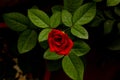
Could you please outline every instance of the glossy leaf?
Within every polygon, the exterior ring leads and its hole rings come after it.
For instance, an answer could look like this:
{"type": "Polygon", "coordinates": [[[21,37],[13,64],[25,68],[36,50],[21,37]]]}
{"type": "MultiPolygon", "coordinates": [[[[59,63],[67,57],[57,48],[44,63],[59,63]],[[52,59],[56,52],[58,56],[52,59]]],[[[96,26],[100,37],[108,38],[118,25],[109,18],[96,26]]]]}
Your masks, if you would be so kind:
{"type": "Polygon", "coordinates": [[[73,16],[73,23],[76,25],[83,25],[88,23],[95,17],[96,13],[96,7],[95,3],[87,3],[83,5],[78,8],[75,12],[73,16]]]}
{"type": "Polygon", "coordinates": [[[72,25],[72,14],[66,10],[62,10],[62,20],[63,24],[69,27],[73,26],[72,25]]]}
{"type": "Polygon", "coordinates": [[[86,39],[88,39],[88,34],[87,30],[83,27],[79,25],[74,25],[71,29],[71,33],[75,36],[79,38],[86,39]]]}
{"type": "Polygon", "coordinates": [[[62,61],[62,66],[64,71],[71,79],[76,80],[83,80],[84,69],[84,65],[82,61],[79,57],[72,53],[70,53],[70,55],[64,57],[62,61]]]}
{"type": "Polygon", "coordinates": [[[36,46],[37,38],[37,33],[33,30],[25,30],[24,32],[20,34],[18,41],[18,49],[19,53],[22,53],[20,54],[27,52],[31,50],[36,46]]]}
{"type": "Polygon", "coordinates": [[[49,18],[47,14],[41,10],[37,9],[29,9],[28,12],[28,16],[32,22],[32,23],[38,27],[43,28],[49,27],[49,18]]]}
{"type": "Polygon", "coordinates": [[[104,34],[109,34],[112,30],[114,22],[114,20],[106,20],[104,23],[104,34]]]}
{"type": "Polygon", "coordinates": [[[90,51],[90,47],[87,45],[89,44],[87,44],[83,41],[79,40],[81,41],[74,42],[74,45],[71,51],[71,53],[73,53],[77,55],[78,56],[82,56],[89,52],[90,51]]]}
{"type": "Polygon", "coordinates": [[[115,6],[119,4],[120,2],[120,0],[107,0],[107,6],[115,6]]]}
{"type": "Polygon", "coordinates": [[[4,17],[5,22],[8,26],[9,27],[13,30],[16,31],[22,31],[26,29],[27,29],[29,22],[28,18],[22,14],[15,12],[11,13],[8,13],[4,14],[3,19],[4,17]]]}
{"type": "Polygon", "coordinates": [[[57,60],[63,57],[63,55],[59,55],[54,52],[50,52],[49,48],[48,50],[46,50],[43,57],[45,58],[43,59],[52,60],[57,60]]]}
{"type": "Polygon", "coordinates": [[[39,34],[38,41],[40,42],[44,41],[48,39],[48,35],[51,30],[52,29],[47,28],[45,29],[43,29],[39,34]]]}
{"type": "Polygon", "coordinates": [[[55,28],[59,26],[61,22],[61,12],[58,11],[54,13],[53,14],[50,18],[50,26],[51,28],[55,28]]]}
{"type": "Polygon", "coordinates": [[[65,9],[73,13],[78,7],[82,5],[83,1],[84,0],[64,0],[64,9],[65,9]]]}

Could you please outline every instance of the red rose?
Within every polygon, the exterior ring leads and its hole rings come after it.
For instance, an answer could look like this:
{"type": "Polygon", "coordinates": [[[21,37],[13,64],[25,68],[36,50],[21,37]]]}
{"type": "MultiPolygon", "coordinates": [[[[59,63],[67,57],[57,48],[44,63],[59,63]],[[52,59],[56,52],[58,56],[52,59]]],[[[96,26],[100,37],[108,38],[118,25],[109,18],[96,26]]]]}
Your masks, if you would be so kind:
{"type": "Polygon", "coordinates": [[[58,30],[54,29],[49,33],[48,37],[48,41],[51,53],[52,52],[56,52],[57,54],[64,55],[68,55],[70,51],[73,46],[73,42],[72,41],[68,36],[68,35],[64,33],[65,32],[58,30]]]}

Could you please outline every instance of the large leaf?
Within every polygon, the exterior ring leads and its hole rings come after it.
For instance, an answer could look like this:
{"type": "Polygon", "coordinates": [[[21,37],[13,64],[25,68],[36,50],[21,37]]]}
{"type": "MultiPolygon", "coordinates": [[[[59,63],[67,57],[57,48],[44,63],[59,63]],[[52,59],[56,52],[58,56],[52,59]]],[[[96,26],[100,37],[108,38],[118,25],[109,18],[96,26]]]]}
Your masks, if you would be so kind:
{"type": "Polygon", "coordinates": [[[47,28],[45,29],[43,29],[40,33],[38,38],[39,42],[40,42],[44,41],[48,39],[48,35],[51,30],[52,29],[47,28]]]}
{"type": "Polygon", "coordinates": [[[15,12],[11,13],[7,13],[3,15],[5,16],[3,16],[6,23],[12,30],[17,31],[21,31],[25,30],[28,26],[29,22],[28,18],[22,14],[15,12]]]}
{"type": "Polygon", "coordinates": [[[79,38],[86,39],[88,39],[88,34],[87,30],[83,27],[79,25],[74,25],[71,29],[71,33],[75,36],[79,38]]]}
{"type": "Polygon", "coordinates": [[[31,50],[35,47],[37,40],[37,33],[33,30],[25,30],[24,32],[20,34],[18,41],[18,49],[19,53],[23,53],[27,52],[31,50]]]}
{"type": "Polygon", "coordinates": [[[59,11],[57,11],[54,13],[53,14],[50,18],[50,26],[51,28],[55,28],[59,26],[61,22],[61,12],[59,11]]]}
{"type": "Polygon", "coordinates": [[[62,10],[62,20],[63,24],[64,24],[69,27],[73,26],[72,25],[72,14],[66,10],[62,10]]]}
{"type": "Polygon", "coordinates": [[[83,0],[64,0],[64,8],[69,11],[73,13],[83,2],[83,0]]]}
{"type": "Polygon", "coordinates": [[[87,44],[83,41],[79,40],[81,41],[74,42],[74,45],[71,51],[71,53],[73,53],[77,55],[78,56],[82,56],[89,52],[90,48],[88,45],[89,44],[87,44]]]}
{"type": "Polygon", "coordinates": [[[28,12],[28,16],[34,25],[39,26],[37,27],[44,28],[49,27],[49,18],[47,14],[41,10],[37,9],[29,9],[28,12]]]}
{"type": "Polygon", "coordinates": [[[109,34],[112,30],[114,22],[114,20],[106,20],[104,23],[104,34],[109,34]]]}
{"type": "Polygon", "coordinates": [[[81,25],[89,23],[95,16],[96,14],[96,7],[95,3],[87,3],[83,5],[78,8],[75,12],[73,16],[73,23],[76,25],[77,24],[81,25]]]}
{"type": "Polygon", "coordinates": [[[62,61],[62,66],[64,71],[68,76],[74,80],[83,80],[84,69],[84,65],[82,61],[79,57],[72,53],[71,52],[69,56],[65,56],[62,61]]]}
{"type": "Polygon", "coordinates": [[[54,52],[50,52],[49,48],[48,50],[46,50],[43,57],[48,60],[57,60],[63,57],[63,55],[59,55],[54,52]]]}
{"type": "Polygon", "coordinates": [[[119,4],[120,2],[120,0],[107,0],[107,6],[115,6],[119,4]]]}

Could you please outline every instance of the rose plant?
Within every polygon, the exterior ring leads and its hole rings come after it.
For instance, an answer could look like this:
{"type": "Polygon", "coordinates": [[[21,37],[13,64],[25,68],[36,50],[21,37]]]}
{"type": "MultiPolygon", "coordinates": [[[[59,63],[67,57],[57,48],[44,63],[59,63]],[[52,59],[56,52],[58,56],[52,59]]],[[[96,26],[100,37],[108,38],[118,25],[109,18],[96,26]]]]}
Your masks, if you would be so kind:
{"type": "MultiPolygon", "coordinates": [[[[62,67],[64,71],[71,79],[76,80],[83,80],[84,70],[84,64],[81,57],[90,51],[90,48],[88,44],[87,43],[87,39],[89,39],[89,34],[86,28],[86,25],[93,25],[92,22],[96,23],[95,22],[96,16],[96,4],[97,2],[101,2],[103,0],[94,0],[90,2],[86,0],[65,0],[63,1],[64,5],[56,5],[51,8],[51,11],[52,15],[48,14],[41,10],[37,7],[33,7],[30,9],[28,9],[28,12],[27,17],[24,15],[20,13],[16,12],[8,13],[4,14],[4,20],[9,27],[11,29],[19,33],[19,36],[17,45],[18,51],[21,55],[26,53],[29,52],[34,49],[37,43],[39,43],[44,50],[45,51],[43,55],[44,59],[48,60],[48,62],[52,60],[58,60],[62,63],[59,65],[54,66],[52,65],[47,65],[48,69],[51,71],[53,71],[57,69],[62,66],[62,67]]],[[[107,4],[108,6],[112,6],[116,5],[120,2],[119,0],[115,2],[111,0],[107,0],[107,4]]],[[[55,63],[50,63],[53,64],[55,63]]]]}

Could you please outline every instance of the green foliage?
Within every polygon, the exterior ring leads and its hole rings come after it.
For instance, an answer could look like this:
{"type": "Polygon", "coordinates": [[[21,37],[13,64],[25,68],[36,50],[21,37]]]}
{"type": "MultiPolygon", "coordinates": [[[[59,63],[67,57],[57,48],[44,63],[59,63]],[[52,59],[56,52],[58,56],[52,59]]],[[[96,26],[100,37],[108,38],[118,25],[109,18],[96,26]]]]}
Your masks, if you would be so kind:
{"type": "Polygon", "coordinates": [[[89,48],[88,44],[83,41],[79,40],[79,41],[74,42],[74,45],[72,51],[71,49],[71,53],[73,53],[77,55],[78,56],[82,56],[86,54],[90,51],[90,46],[89,48]]]}
{"type": "Polygon", "coordinates": [[[54,52],[50,52],[49,48],[48,50],[46,50],[43,57],[45,58],[43,59],[52,60],[57,60],[63,57],[63,55],[59,55],[54,52]]]}
{"type": "Polygon", "coordinates": [[[71,12],[72,13],[80,6],[82,5],[83,1],[84,0],[64,0],[64,9],[65,9],[71,12]]]}
{"type": "Polygon", "coordinates": [[[41,10],[37,9],[29,9],[28,12],[28,16],[30,20],[31,20],[33,24],[41,28],[44,28],[49,27],[49,18],[47,14],[41,10]]]}
{"type": "Polygon", "coordinates": [[[61,5],[56,5],[51,8],[53,14],[54,13],[59,11],[63,11],[61,10],[63,9],[61,5]]]}
{"type": "Polygon", "coordinates": [[[95,3],[87,3],[81,6],[74,12],[73,19],[73,23],[76,25],[83,25],[88,23],[95,17],[96,13],[96,7],[95,3]]]}
{"type": "Polygon", "coordinates": [[[35,47],[37,40],[37,33],[33,30],[25,30],[24,32],[20,34],[18,41],[18,49],[19,53],[22,53],[20,54],[25,53],[31,50],[35,47]]]}
{"type": "Polygon", "coordinates": [[[79,57],[72,53],[71,52],[69,56],[65,56],[62,61],[62,66],[64,71],[68,76],[74,80],[83,80],[84,69],[84,65],[82,61],[79,57]]]}
{"type": "Polygon", "coordinates": [[[12,30],[17,31],[22,31],[26,29],[27,29],[29,23],[29,19],[25,16],[24,15],[17,12],[11,12],[13,13],[8,13],[4,14],[4,16],[3,17],[6,23],[12,30]]]}
{"type": "Polygon", "coordinates": [[[63,24],[69,27],[70,26],[71,28],[72,24],[72,14],[66,10],[62,10],[62,20],[63,24]]]}
{"type": "Polygon", "coordinates": [[[54,13],[53,14],[50,18],[50,26],[51,28],[55,28],[59,26],[61,22],[61,12],[59,11],[57,11],[54,13]]]}
{"type": "Polygon", "coordinates": [[[87,30],[83,27],[79,25],[74,25],[71,29],[71,33],[75,36],[79,38],[86,39],[88,39],[88,34],[87,30]]]}
{"type": "Polygon", "coordinates": [[[51,30],[52,29],[47,28],[45,29],[43,29],[39,34],[38,41],[40,42],[44,41],[48,39],[48,35],[51,30]]]}
{"type": "Polygon", "coordinates": [[[107,0],[107,6],[115,6],[119,4],[120,2],[120,0],[107,0]]]}

